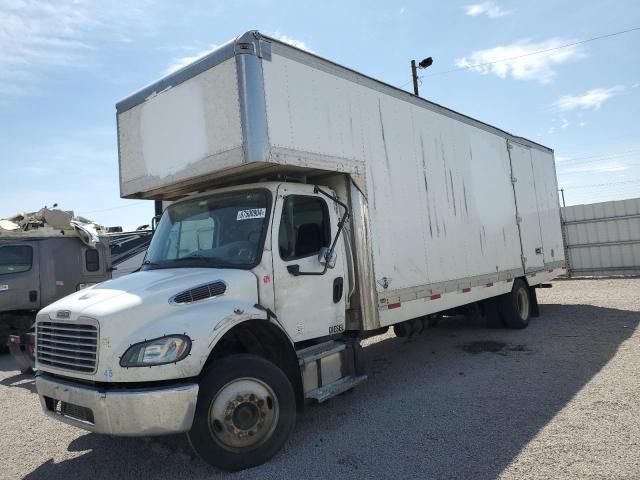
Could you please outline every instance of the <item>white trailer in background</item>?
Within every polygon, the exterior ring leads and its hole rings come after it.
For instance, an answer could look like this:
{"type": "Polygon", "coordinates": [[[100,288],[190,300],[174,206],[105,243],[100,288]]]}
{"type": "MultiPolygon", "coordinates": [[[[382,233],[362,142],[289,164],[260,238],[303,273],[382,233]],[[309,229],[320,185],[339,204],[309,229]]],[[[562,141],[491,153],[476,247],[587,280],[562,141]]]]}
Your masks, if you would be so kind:
{"type": "Polygon", "coordinates": [[[441,315],[473,309],[499,318],[507,327],[524,328],[537,309],[534,289],[563,272],[564,260],[553,151],[256,32],[248,32],[203,58],[121,101],[117,106],[121,196],[174,202],[162,215],[141,271],[65,298],[38,315],[38,389],[46,414],[96,432],[120,435],[145,435],[187,432],[194,448],[207,462],[234,471],[264,462],[283,445],[305,400],[323,401],[357,385],[366,378],[360,359],[360,340],[393,326],[398,335],[413,335],[441,315]],[[59,341],[76,331],[82,345],[62,350],[59,341]]]}

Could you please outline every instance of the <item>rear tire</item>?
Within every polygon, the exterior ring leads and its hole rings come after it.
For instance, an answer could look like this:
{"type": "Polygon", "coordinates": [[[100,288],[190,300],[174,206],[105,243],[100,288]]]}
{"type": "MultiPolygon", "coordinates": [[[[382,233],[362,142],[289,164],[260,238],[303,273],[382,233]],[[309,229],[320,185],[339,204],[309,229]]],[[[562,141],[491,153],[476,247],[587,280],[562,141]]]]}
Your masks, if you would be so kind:
{"type": "Polygon", "coordinates": [[[511,292],[501,296],[498,300],[500,313],[504,321],[505,327],[513,329],[523,329],[528,326],[532,310],[532,300],[530,290],[527,284],[522,279],[516,279],[511,292]]]}
{"type": "Polygon", "coordinates": [[[236,471],[260,465],[275,455],[283,446],[294,427],[296,418],[296,404],[294,391],[290,381],[281,369],[262,357],[246,354],[237,354],[222,359],[202,376],[193,426],[187,435],[191,446],[202,459],[213,466],[229,471],[236,471]]]}

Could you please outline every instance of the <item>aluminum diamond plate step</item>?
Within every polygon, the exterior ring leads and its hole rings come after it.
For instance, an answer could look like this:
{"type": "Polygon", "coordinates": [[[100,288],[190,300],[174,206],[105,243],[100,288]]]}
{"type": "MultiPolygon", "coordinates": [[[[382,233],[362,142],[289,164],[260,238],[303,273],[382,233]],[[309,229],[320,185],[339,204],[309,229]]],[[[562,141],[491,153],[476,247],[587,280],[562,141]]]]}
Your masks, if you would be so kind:
{"type": "Polygon", "coordinates": [[[367,379],[366,374],[361,376],[351,376],[343,378],[330,384],[311,391],[306,394],[306,398],[315,400],[321,403],[350,389],[358,385],[367,379]]]}

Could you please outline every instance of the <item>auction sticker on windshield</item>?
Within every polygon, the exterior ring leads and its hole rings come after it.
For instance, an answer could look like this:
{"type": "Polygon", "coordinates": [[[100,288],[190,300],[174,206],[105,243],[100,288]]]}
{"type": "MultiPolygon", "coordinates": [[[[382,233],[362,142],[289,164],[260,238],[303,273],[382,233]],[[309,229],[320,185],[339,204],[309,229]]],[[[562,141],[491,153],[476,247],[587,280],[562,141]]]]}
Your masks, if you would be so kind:
{"type": "Polygon", "coordinates": [[[7,285],[0,285],[0,291],[4,291],[8,290],[9,286],[7,285]]]}
{"type": "Polygon", "coordinates": [[[239,221],[260,218],[265,218],[266,214],[266,208],[257,208],[255,209],[250,209],[242,210],[238,211],[237,216],[237,221],[239,221]]]}

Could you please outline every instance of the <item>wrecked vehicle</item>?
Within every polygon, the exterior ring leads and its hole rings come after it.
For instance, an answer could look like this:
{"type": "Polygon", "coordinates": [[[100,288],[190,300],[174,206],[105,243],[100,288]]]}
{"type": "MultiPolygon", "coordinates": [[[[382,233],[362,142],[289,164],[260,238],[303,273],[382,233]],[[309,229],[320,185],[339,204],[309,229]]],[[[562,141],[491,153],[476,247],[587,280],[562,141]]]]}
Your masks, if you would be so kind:
{"type": "Polygon", "coordinates": [[[29,333],[38,310],[69,294],[112,278],[118,270],[118,264],[138,255],[138,266],[128,268],[128,272],[139,267],[150,240],[150,232],[116,233],[106,233],[102,227],[82,217],[75,217],[72,211],[44,208],[37,212],[17,215],[9,219],[0,220],[0,346],[8,345],[22,372],[33,368],[33,337],[29,333]],[[112,247],[117,253],[111,253],[112,247]]]}
{"type": "Polygon", "coordinates": [[[360,341],[393,327],[398,336],[414,336],[445,313],[472,307],[495,314],[506,328],[525,328],[537,312],[536,289],[565,271],[553,150],[418,97],[257,32],[248,32],[204,57],[117,103],[120,187],[122,197],[175,201],[164,210],[140,271],[73,294],[40,311],[37,317],[37,389],[45,415],[93,432],[120,436],[149,436],[186,432],[193,449],[208,463],[227,470],[245,469],[267,461],[284,445],[305,402],[323,402],[366,381],[360,341]],[[68,337],[75,339],[69,347],[61,346],[68,337]]]}

